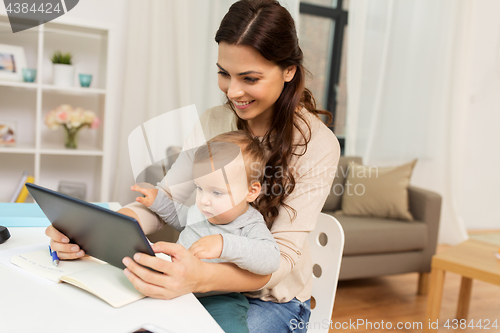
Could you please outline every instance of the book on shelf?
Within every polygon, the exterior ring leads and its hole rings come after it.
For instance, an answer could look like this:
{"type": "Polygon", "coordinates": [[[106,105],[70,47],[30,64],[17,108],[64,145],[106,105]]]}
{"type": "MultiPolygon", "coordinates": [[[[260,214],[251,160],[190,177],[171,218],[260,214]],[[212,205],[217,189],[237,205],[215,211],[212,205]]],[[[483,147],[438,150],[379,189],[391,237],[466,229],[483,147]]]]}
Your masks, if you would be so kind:
{"type": "Polygon", "coordinates": [[[34,179],[32,176],[28,176],[26,179],[25,183],[23,184],[22,189],[17,198],[15,202],[18,203],[24,203],[29,194],[29,193],[25,185],[27,183],[34,183],[34,179]]]}
{"type": "Polygon", "coordinates": [[[19,196],[21,192],[22,191],[26,181],[29,175],[28,172],[24,171],[20,179],[12,196],[9,202],[12,203],[16,202],[16,200],[19,196]]]}
{"type": "Polygon", "coordinates": [[[29,193],[25,185],[27,183],[33,183],[35,179],[31,176],[30,176],[28,172],[24,171],[9,202],[12,203],[24,203],[29,194],[29,193]]]}
{"type": "Polygon", "coordinates": [[[98,297],[112,306],[116,308],[123,306],[146,297],[135,289],[125,275],[122,270],[105,262],[88,255],[80,259],[68,261],[61,261],[57,267],[52,264],[52,258],[48,249],[17,255],[11,258],[12,263],[30,272],[46,278],[56,283],[65,282],[80,288],[98,297]]]}

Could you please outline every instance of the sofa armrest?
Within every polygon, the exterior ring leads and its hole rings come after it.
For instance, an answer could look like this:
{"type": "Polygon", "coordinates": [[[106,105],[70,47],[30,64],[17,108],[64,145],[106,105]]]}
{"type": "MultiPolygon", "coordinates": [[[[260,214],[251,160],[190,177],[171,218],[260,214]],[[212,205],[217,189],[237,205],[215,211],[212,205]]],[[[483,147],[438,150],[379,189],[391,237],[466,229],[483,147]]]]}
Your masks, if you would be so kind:
{"type": "Polygon", "coordinates": [[[422,221],[426,223],[431,223],[439,225],[439,221],[442,197],[437,193],[427,190],[413,186],[408,186],[409,204],[409,208],[411,213],[415,220],[422,221]]]}
{"type": "Polygon", "coordinates": [[[425,261],[422,263],[423,271],[430,271],[431,260],[436,250],[439,228],[442,198],[439,194],[434,192],[413,186],[409,186],[408,189],[410,211],[415,220],[420,221],[427,224],[428,230],[428,244],[424,250],[425,261]]]}

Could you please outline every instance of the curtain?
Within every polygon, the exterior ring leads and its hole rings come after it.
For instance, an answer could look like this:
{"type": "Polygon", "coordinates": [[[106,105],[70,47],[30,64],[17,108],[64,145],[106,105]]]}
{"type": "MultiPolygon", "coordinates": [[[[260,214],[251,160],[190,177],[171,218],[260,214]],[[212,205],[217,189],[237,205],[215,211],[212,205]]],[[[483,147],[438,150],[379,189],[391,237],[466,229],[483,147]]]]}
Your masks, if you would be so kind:
{"type": "Polygon", "coordinates": [[[418,157],[411,181],[412,185],[435,191],[442,195],[443,201],[439,237],[439,243],[455,244],[467,239],[467,233],[458,205],[464,193],[462,178],[466,174],[465,127],[465,117],[467,100],[469,54],[471,39],[471,0],[409,0],[405,1],[383,0],[351,0],[349,11],[349,29],[347,59],[347,83],[348,95],[346,129],[346,155],[362,156],[364,164],[381,166],[402,164],[418,157]]]}
{"type": "MultiPolygon", "coordinates": [[[[148,1],[128,0],[128,30],[125,35],[126,43],[123,96],[118,125],[120,129],[117,140],[117,163],[111,200],[119,202],[123,205],[134,201],[136,194],[130,190],[130,186],[135,182],[131,166],[128,145],[129,135],[139,126],[156,117],[171,111],[194,104],[199,115],[210,107],[222,104],[225,99],[217,84],[217,45],[214,38],[220,22],[234,0],[192,0],[174,1],[154,0],[148,1]]],[[[170,131],[180,140],[174,144],[182,145],[181,139],[189,129],[185,127],[192,123],[192,119],[183,119],[184,113],[179,113],[166,130],[170,131]]],[[[296,20],[299,15],[299,0],[287,0],[280,3],[289,10],[296,20]]]]}

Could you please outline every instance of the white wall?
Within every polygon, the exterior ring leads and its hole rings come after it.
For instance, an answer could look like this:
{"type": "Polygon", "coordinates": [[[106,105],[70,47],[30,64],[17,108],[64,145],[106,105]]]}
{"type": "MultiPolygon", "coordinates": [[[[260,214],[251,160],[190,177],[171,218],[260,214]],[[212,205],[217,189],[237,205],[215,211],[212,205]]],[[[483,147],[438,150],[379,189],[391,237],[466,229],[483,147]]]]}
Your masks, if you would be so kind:
{"type": "Polygon", "coordinates": [[[466,118],[466,143],[467,154],[464,158],[467,166],[462,177],[463,183],[458,202],[458,209],[465,222],[467,229],[500,229],[500,154],[500,12],[500,0],[482,0],[473,2],[474,8],[472,15],[473,20],[472,41],[472,47],[470,59],[470,87],[466,118]]]}

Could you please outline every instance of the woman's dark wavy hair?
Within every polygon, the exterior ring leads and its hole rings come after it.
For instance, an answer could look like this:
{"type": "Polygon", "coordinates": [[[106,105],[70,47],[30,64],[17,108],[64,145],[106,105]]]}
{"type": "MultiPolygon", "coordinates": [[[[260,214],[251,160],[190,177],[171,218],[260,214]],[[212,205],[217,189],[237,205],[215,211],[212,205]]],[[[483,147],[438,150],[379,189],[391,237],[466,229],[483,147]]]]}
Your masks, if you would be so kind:
{"type": "MultiPolygon", "coordinates": [[[[254,47],[266,59],[274,63],[284,70],[291,66],[296,66],[296,72],[291,82],[286,82],[280,96],[275,103],[271,128],[265,136],[263,141],[269,150],[269,157],[266,168],[262,194],[255,202],[255,206],[264,215],[269,229],[278,215],[281,204],[293,214],[292,220],[296,217],[296,212],[293,208],[285,204],[284,200],[291,194],[295,186],[295,179],[288,167],[292,154],[300,156],[305,153],[311,137],[311,129],[307,121],[299,111],[303,108],[317,116],[321,114],[326,115],[328,124],[331,120],[331,114],[323,110],[318,110],[312,93],[305,86],[305,76],[307,72],[303,65],[303,54],[300,48],[294,22],[289,12],[275,0],[240,0],[232,5],[222,21],[215,37],[216,43],[225,42],[234,45],[245,45],[254,47]],[[299,131],[303,138],[300,143],[293,144],[293,135],[295,128],[299,131]],[[299,121],[305,123],[309,131],[306,135],[299,125],[299,121]],[[296,147],[303,146],[302,152],[297,154],[296,147]],[[271,191],[277,187],[280,191],[271,191]]],[[[237,127],[250,133],[247,121],[238,118],[237,127]]],[[[226,102],[236,114],[233,104],[227,98],[226,102]]]]}

